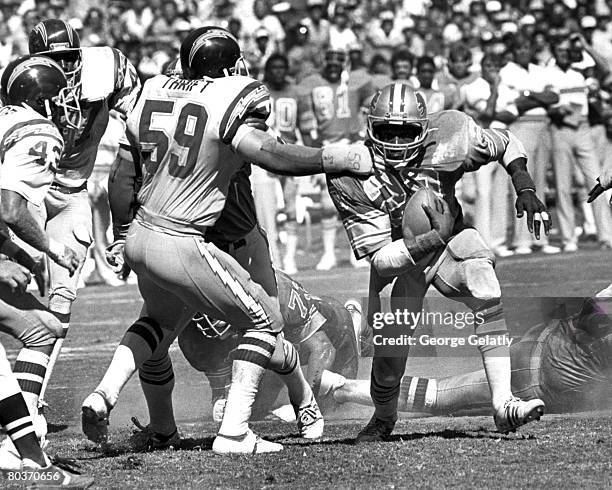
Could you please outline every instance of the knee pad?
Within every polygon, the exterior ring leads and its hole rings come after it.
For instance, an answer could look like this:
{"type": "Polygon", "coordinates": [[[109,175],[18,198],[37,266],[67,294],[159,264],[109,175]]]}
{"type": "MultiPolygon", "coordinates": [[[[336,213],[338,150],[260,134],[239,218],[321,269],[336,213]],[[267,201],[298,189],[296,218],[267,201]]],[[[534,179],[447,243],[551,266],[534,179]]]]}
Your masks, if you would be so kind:
{"type": "Polygon", "coordinates": [[[465,282],[466,286],[472,297],[478,300],[487,301],[500,298],[501,294],[500,286],[492,264],[488,259],[471,259],[463,262],[463,267],[465,282]]]}
{"type": "Polygon", "coordinates": [[[53,321],[49,321],[45,323],[41,322],[27,328],[17,337],[22,342],[24,347],[28,349],[38,349],[54,345],[57,339],[62,337],[63,333],[61,324],[57,319],[53,318],[53,321]]]}

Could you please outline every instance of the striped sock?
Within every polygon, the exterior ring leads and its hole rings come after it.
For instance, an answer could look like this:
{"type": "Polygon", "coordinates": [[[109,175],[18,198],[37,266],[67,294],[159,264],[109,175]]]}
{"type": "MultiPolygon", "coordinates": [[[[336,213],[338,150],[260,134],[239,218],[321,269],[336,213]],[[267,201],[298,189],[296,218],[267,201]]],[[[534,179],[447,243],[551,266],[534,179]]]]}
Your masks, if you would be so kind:
{"type": "Polygon", "coordinates": [[[250,418],[253,404],[262,378],[265,370],[268,365],[276,344],[276,335],[268,332],[256,331],[247,331],[244,335],[240,344],[233,353],[232,378],[232,383],[229,390],[224,414],[219,433],[225,436],[242,436],[248,432],[248,422],[250,418]]]}
{"type": "Polygon", "coordinates": [[[143,364],[139,371],[139,376],[141,384],[147,403],[149,413],[150,427],[154,432],[164,435],[170,435],[176,430],[176,426],[173,411],[172,396],[175,380],[173,371],[172,362],[167,353],[159,359],[150,359],[143,364]]]}
{"type": "Polygon", "coordinates": [[[35,432],[32,419],[25,400],[21,393],[18,392],[5,398],[0,399],[0,423],[5,429],[9,437],[20,455],[21,459],[29,459],[45,467],[46,462],[35,432]]]}
{"type": "Polygon", "coordinates": [[[435,408],[436,398],[437,383],[435,379],[407,376],[402,377],[399,393],[398,409],[401,411],[416,412],[430,412],[435,408]]]}
{"type": "MultiPolygon", "coordinates": [[[[299,355],[294,345],[282,337],[282,347],[274,352],[281,351],[283,359],[278,365],[271,368],[280,376],[287,387],[290,401],[294,407],[299,408],[306,406],[312,401],[313,395],[313,391],[305,378],[300,365],[299,359],[299,355]]],[[[317,386],[320,386],[320,382],[322,371],[316,376],[317,380],[317,386]]]]}
{"type": "Polygon", "coordinates": [[[38,413],[38,401],[44,379],[49,362],[50,356],[39,351],[26,348],[20,349],[13,372],[18,381],[31,415],[33,416],[38,413]]]}
{"type": "Polygon", "coordinates": [[[226,398],[231,382],[232,370],[232,366],[228,365],[216,370],[203,370],[209,382],[212,394],[212,403],[221,398],[226,398]]]}

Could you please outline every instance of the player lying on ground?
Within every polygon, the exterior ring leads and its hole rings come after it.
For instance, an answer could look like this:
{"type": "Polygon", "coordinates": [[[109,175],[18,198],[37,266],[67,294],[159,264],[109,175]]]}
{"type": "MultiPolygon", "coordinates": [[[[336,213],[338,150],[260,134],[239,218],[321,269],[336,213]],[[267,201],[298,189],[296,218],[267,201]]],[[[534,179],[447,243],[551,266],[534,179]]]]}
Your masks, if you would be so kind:
{"type": "MultiPolygon", "coordinates": [[[[287,274],[276,270],[280,308],[284,323],[284,337],[298,348],[301,363],[307,364],[306,377],[315,394],[319,392],[322,372],[328,370],[340,374],[350,379],[356,376],[358,368],[358,352],[354,321],[350,311],[333,298],[313,296],[287,274]]],[[[226,322],[210,319],[203,315],[188,326],[178,337],[179,345],[188,362],[196,369],[204,373],[209,381],[212,392],[213,419],[220,422],[231,379],[231,365],[230,352],[240,344],[240,333],[226,322]]],[[[271,375],[264,378],[254,409],[254,418],[261,418],[268,413],[282,386],[276,377],[271,375]]]]}
{"type": "MultiPolygon", "coordinates": [[[[370,108],[366,141],[374,150],[374,174],[367,179],[357,179],[350,176],[328,176],[330,194],[339,212],[357,258],[369,257],[372,263],[368,310],[369,318],[381,311],[380,292],[395,279],[391,295],[391,310],[420,311],[427,288],[433,284],[443,295],[460,300],[485,320],[475,328],[477,337],[497,336],[506,339],[508,334],[500,298],[501,289],[493,267],[495,258],[476,230],[464,224],[461,208],[455,196],[455,185],[465,172],[474,171],[488,162],[500,162],[507,169],[517,193],[516,209],[519,217],[526,213],[528,227],[538,238],[542,222],[547,234],[550,222],[544,206],[536,197],[534,183],[526,169],[526,158],[522,143],[507,130],[481,129],[470,117],[457,111],[442,111],[428,116],[424,98],[407,84],[394,83],[385,87],[373,98],[370,108]]],[[[492,396],[495,423],[500,431],[506,432],[539,417],[543,413],[544,403],[540,400],[523,401],[512,395],[509,348],[504,341],[495,345],[479,345],[492,396]]],[[[407,350],[390,354],[386,346],[377,346],[372,365],[371,392],[376,411],[371,420],[358,436],[358,441],[381,441],[391,433],[396,422],[398,397],[407,357],[407,350]]],[[[392,338],[398,331],[398,325],[387,325],[380,333],[392,338]]]]}
{"type": "MultiPolygon", "coordinates": [[[[0,343],[0,423],[8,434],[0,452],[0,470],[31,471],[36,483],[52,484],[66,488],[84,488],[93,484],[93,479],[74,475],[52,465],[42,449],[46,432],[46,421],[38,413],[38,399],[53,346],[62,333],[61,324],[53,314],[30,294],[24,293],[33,273],[42,296],[46,295],[47,279],[43,265],[10,240],[4,221],[0,220],[0,254],[12,258],[14,262],[1,258],[0,263],[0,331],[9,334],[24,344],[18,355],[13,373],[3,347],[0,343]]],[[[44,57],[20,58],[8,66],[2,79],[2,102],[4,106],[0,111],[0,133],[2,141],[1,162],[3,167],[1,216],[21,220],[19,229],[27,232],[21,237],[72,273],[80,264],[74,252],[63,245],[52,242],[37,224],[24,203],[40,205],[49,189],[63,148],[63,141],[57,126],[66,117],[65,108],[70,96],[67,79],[57,64],[44,57]]]]}
{"type": "MultiPolygon", "coordinates": [[[[547,410],[556,413],[596,410],[609,405],[612,400],[612,301],[611,297],[593,297],[585,300],[580,311],[576,314],[562,319],[556,319],[534,326],[516,343],[510,347],[512,370],[512,391],[525,399],[541,399],[546,405],[547,410]]],[[[472,372],[439,379],[408,376],[402,378],[399,393],[398,411],[428,413],[435,415],[490,414],[491,396],[485,370],[472,372]]],[[[338,403],[350,402],[366,405],[372,405],[368,380],[351,380],[326,371],[321,382],[321,393],[331,394],[338,403]]]]}
{"type": "Polygon", "coordinates": [[[109,414],[128,378],[147,361],[163,358],[174,340],[197,311],[222,319],[246,331],[233,357],[232,380],[222,423],[212,449],[219,453],[247,453],[279,451],[283,446],[259,439],[248,427],[253,402],[262,376],[276,347],[278,334],[282,328],[282,319],[276,299],[267,294],[234,259],[205,238],[206,230],[215,224],[224,207],[231,177],[248,161],[274,172],[298,175],[348,171],[367,175],[371,170],[371,155],[364,145],[337,145],[318,149],[282,144],[264,132],[245,125],[244,120],[250,116],[268,118],[269,100],[267,89],[254,79],[237,75],[242,56],[236,40],[225,29],[205,27],[192,31],[181,44],[182,77],[160,75],[147,81],[127,126],[136,161],[143,156],[143,184],[138,196],[138,210],[127,234],[125,249],[126,262],[136,272],[145,304],[139,320],[126,332],[101,383],[83,403],[83,430],[90,438],[100,440],[106,437],[109,414]]]}

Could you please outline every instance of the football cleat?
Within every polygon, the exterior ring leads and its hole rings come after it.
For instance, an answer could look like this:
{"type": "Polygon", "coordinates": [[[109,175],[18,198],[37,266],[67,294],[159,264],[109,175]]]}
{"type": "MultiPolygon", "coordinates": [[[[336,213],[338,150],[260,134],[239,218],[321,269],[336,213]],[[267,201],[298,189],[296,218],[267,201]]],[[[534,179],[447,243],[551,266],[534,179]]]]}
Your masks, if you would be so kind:
{"type": "Polygon", "coordinates": [[[336,267],[337,263],[336,256],[332,254],[324,254],[319,261],[316,266],[316,271],[327,271],[332,269],[336,267]]]}
{"type": "Polygon", "coordinates": [[[301,437],[308,439],[316,439],[322,437],[324,428],[324,422],[322,414],[313,395],[309,404],[300,408],[294,407],[298,427],[301,437]]]}
{"type": "Polygon", "coordinates": [[[218,454],[258,454],[274,452],[280,452],[284,447],[280,444],[265,440],[254,434],[250,428],[244,436],[226,436],[218,434],[213,443],[212,450],[218,454]]]}
{"type": "Polygon", "coordinates": [[[379,419],[374,415],[368,423],[359,433],[356,438],[356,444],[370,442],[382,442],[387,440],[395,427],[395,422],[379,419]]]}
{"type": "Polygon", "coordinates": [[[346,378],[340,374],[336,373],[326,370],[322,372],[318,396],[321,398],[329,396],[333,397],[335,392],[339,389],[343,387],[346,382],[346,378]]]}
{"type": "Polygon", "coordinates": [[[142,452],[158,450],[171,448],[175,448],[180,445],[180,437],[177,428],[169,435],[163,435],[154,431],[148,426],[143,426],[135,416],[131,418],[132,423],[136,426],[137,430],[134,430],[132,435],[130,438],[130,443],[133,449],[138,452],[142,452]]]}
{"type": "Polygon", "coordinates": [[[46,467],[42,467],[31,460],[24,459],[21,467],[21,471],[26,472],[33,472],[35,475],[30,476],[35,483],[27,488],[49,488],[78,489],[88,488],[95,482],[92,477],[71,473],[63,469],[49,463],[46,467]]]}
{"type": "Polygon", "coordinates": [[[82,430],[89,440],[99,443],[105,443],[108,439],[108,429],[110,412],[112,408],[101,393],[93,391],[84,401],[82,407],[82,430]]]}
{"type": "Polygon", "coordinates": [[[545,404],[542,400],[536,399],[525,401],[516,397],[512,397],[506,401],[501,409],[497,410],[494,416],[495,424],[499,432],[506,434],[510,432],[515,432],[517,428],[535,420],[539,420],[544,413],[545,404]]]}

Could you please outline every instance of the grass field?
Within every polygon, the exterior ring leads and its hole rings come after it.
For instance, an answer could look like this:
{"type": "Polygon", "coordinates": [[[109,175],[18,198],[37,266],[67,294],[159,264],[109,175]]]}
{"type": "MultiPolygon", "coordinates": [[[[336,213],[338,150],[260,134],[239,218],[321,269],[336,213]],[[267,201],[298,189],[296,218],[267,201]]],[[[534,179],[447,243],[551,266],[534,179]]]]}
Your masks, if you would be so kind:
{"type": "MultiPolygon", "coordinates": [[[[327,421],[325,438],[319,442],[306,442],[296,437],[296,426],[280,422],[254,422],[253,430],[285,445],[283,453],[248,457],[220,457],[210,451],[216,427],[210,420],[210,392],[202,377],[190,369],[177,349],[171,350],[177,380],[174,396],[177,420],[183,439],[179,449],[139,454],[129,449],[130,417],[135,415],[146,425],[147,413],[137,379],[130,381],[111,417],[111,443],[104,449],[85,440],[80,431],[80,404],[97,383],[125,329],[139,313],[139,297],[135,286],[115,287],[89,287],[79,292],[70,333],[47,394],[50,448],[48,453],[76,459],[83,472],[95,476],[97,488],[362,488],[447,487],[470,488],[597,488],[612,487],[612,408],[602,406],[600,412],[548,416],[507,437],[495,433],[492,417],[404,419],[398,424],[392,442],[355,447],[352,440],[372,412],[366,407],[348,406],[327,421]]],[[[541,255],[500,260],[497,268],[505,296],[586,296],[610,284],[610,253],[583,249],[578,254],[549,257],[541,255]]],[[[316,294],[331,294],[340,300],[367,295],[367,271],[342,267],[327,273],[303,272],[296,277],[316,294]]],[[[471,358],[411,359],[408,370],[416,374],[444,375],[472,369],[480,363],[477,355],[471,358]]],[[[17,344],[1,339],[13,357],[17,344]]],[[[301,265],[310,266],[312,258],[300,257],[301,265]]],[[[366,378],[369,370],[364,364],[359,377],[366,378]]]]}

